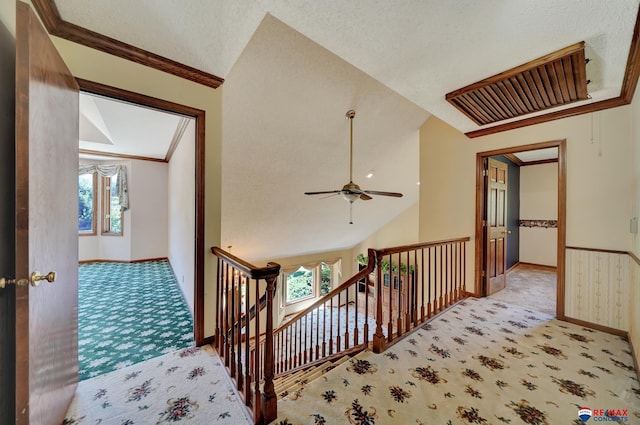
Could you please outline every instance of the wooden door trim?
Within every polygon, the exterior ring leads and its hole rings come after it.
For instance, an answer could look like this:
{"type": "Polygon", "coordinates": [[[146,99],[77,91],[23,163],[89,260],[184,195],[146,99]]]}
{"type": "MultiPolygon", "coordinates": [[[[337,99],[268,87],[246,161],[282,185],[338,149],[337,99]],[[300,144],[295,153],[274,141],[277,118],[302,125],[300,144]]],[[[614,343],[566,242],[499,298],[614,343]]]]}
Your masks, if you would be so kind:
{"type": "Polygon", "coordinates": [[[565,291],[566,207],[567,186],[566,161],[566,139],[556,140],[511,147],[476,153],[476,192],[475,237],[475,261],[474,296],[478,297],[482,296],[482,276],[484,244],[482,219],[485,206],[484,201],[485,180],[483,175],[484,165],[484,158],[492,156],[511,154],[524,151],[543,149],[554,147],[558,147],[558,212],[557,245],[557,290],[556,317],[562,321],[565,317],[565,311],[564,307],[565,291]]]}
{"type": "Polygon", "coordinates": [[[204,259],[205,247],[204,240],[204,219],[205,213],[204,196],[205,174],[205,111],[196,108],[141,94],[87,80],[76,78],[81,91],[112,98],[147,107],[188,116],[195,118],[196,122],[195,159],[195,199],[196,205],[195,209],[196,219],[194,262],[194,337],[196,345],[200,346],[205,343],[204,328],[204,259]]]}

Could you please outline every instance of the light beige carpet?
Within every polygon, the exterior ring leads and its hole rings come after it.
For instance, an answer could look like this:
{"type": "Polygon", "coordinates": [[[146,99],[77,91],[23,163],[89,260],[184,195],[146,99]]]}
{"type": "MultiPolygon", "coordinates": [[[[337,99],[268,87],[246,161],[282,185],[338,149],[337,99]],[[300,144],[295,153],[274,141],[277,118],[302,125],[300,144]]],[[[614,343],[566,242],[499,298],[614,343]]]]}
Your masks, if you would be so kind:
{"type": "Polygon", "coordinates": [[[208,345],[201,349],[193,347],[165,355],[93,378],[80,382],[63,425],[118,425],[211,424],[230,425],[251,424],[244,408],[217,353],[208,345]]]}
{"type": "Polygon", "coordinates": [[[278,405],[278,424],[356,424],[360,425],[389,424],[484,424],[578,425],[583,423],[578,412],[592,412],[594,422],[601,422],[606,409],[608,415],[617,415],[616,422],[640,423],[640,390],[628,342],[618,337],[556,320],[549,315],[485,298],[463,301],[381,354],[364,352],[282,400],[278,405]]]}
{"type": "Polygon", "coordinates": [[[489,297],[495,300],[500,301],[526,308],[528,308],[555,316],[556,312],[557,280],[555,271],[548,268],[539,267],[531,265],[521,264],[507,274],[507,280],[506,287],[502,290],[495,293],[489,297]]]}

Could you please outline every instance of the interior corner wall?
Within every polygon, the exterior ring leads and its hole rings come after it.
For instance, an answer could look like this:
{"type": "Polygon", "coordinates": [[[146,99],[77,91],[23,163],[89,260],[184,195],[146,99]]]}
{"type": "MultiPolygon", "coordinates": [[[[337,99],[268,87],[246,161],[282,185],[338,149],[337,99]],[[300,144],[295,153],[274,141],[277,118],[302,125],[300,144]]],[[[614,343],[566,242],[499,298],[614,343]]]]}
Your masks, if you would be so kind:
{"type": "Polygon", "coordinates": [[[194,241],[195,233],[195,120],[191,120],[170,160],[168,167],[168,254],[171,265],[186,302],[192,313],[194,310],[194,285],[195,275],[194,271],[195,247],[194,241]]]}
{"type": "MultiPolygon", "coordinates": [[[[629,295],[629,340],[634,349],[636,365],[640,365],[640,310],[637,303],[640,299],[640,263],[638,262],[640,257],[640,237],[638,233],[632,233],[632,247],[631,251],[634,256],[631,260],[631,277],[629,295]]],[[[631,216],[640,219],[640,107],[640,93],[637,89],[632,103],[630,112],[632,117],[631,122],[632,144],[633,153],[632,158],[633,163],[632,170],[633,168],[632,188],[633,194],[632,198],[633,202],[631,216]]]]}
{"type": "MultiPolygon", "coordinates": [[[[527,220],[558,220],[558,163],[550,163],[520,167],[520,219],[527,220]]],[[[526,263],[557,267],[557,228],[549,227],[521,227],[520,232],[520,261],[526,263]]]]}
{"type": "Polygon", "coordinates": [[[475,254],[476,153],[555,140],[566,139],[567,201],[567,246],[626,251],[631,248],[631,237],[629,231],[629,220],[632,209],[631,134],[631,106],[624,106],[590,114],[586,114],[472,139],[434,116],[427,120],[421,129],[420,139],[420,211],[419,232],[420,240],[435,240],[468,236],[472,239],[467,247],[466,285],[469,292],[474,290],[475,254]]]}

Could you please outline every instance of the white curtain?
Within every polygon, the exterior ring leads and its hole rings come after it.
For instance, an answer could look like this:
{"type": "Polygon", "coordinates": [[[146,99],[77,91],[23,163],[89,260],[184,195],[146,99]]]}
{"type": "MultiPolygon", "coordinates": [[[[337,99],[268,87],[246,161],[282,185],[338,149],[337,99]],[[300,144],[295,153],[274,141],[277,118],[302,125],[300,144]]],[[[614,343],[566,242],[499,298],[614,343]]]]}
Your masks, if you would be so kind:
{"type": "Polygon", "coordinates": [[[296,271],[301,267],[307,270],[311,270],[323,263],[333,267],[334,273],[337,273],[338,278],[342,276],[341,263],[342,258],[338,258],[330,260],[324,260],[295,265],[294,266],[282,267],[281,271],[284,275],[292,273],[296,271]]]}
{"type": "Polygon", "coordinates": [[[91,174],[96,171],[101,177],[111,177],[117,174],[116,190],[119,200],[120,206],[126,211],[129,207],[128,185],[127,183],[126,166],[122,165],[108,165],[86,164],[81,164],[79,167],[79,175],[87,174],[91,174]]]}

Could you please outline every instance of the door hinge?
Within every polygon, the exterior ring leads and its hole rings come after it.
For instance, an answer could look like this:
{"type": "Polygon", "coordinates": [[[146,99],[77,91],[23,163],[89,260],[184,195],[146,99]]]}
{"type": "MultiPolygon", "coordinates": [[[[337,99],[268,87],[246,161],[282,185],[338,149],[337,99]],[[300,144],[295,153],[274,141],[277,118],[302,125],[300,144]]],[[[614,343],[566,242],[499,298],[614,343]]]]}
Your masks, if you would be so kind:
{"type": "Polygon", "coordinates": [[[488,177],[488,170],[484,169],[482,173],[483,177],[488,177]]]}
{"type": "Polygon", "coordinates": [[[486,277],[486,271],[483,270],[482,272],[482,276],[483,278],[486,277]]]}
{"type": "Polygon", "coordinates": [[[482,226],[485,227],[487,226],[487,222],[486,220],[482,220],[482,226]]]}

